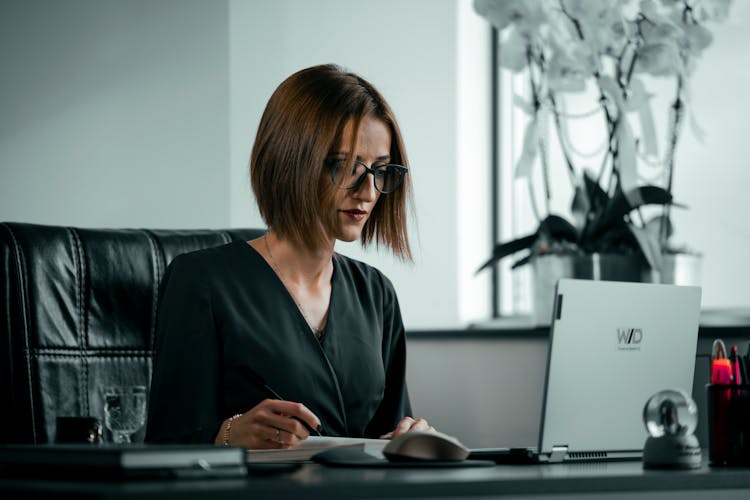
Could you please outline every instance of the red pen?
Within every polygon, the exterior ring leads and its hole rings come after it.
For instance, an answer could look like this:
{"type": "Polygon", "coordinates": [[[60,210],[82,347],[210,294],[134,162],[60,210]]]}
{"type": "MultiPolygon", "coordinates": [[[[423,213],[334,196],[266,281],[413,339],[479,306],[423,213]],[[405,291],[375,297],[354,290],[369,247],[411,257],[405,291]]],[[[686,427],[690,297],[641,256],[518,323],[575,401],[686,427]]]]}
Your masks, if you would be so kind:
{"type": "Polygon", "coordinates": [[[729,424],[729,415],[733,390],[729,388],[732,381],[732,375],[733,367],[731,361],[727,359],[725,345],[720,338],[713,341],[711,360],[711,381],[712,385],[709,389],[709,409],[710,437],[709,441],[710,445],[709,455],[711,462],[723,463],[728,459],[730,447],[727,435],[729,424]]]}
{"type": "Polygon", "coordinates": [[[731,364],[732,384],[738,385],[744,382],[741,376],[739,359],[738,354],[738,349],[736,345],[733,345],[730,349],[730,354],[729,359],[731,364]]]}
{"type": "Polygon", "coordinates": [[[717,339],[713,341],[712,352],[711,375],[711,382],[714,384],[732,384],[732,377],[733,367],[730,361],[726,356],[726,349],[722,340],[717,339]]]}
{"type": "Polygon", "coordinates": [[[714,384],[732,384],[732,367],[729,359],[725,358],[719,358],[712,361],[711,378],[711,382],[714,384]]]}

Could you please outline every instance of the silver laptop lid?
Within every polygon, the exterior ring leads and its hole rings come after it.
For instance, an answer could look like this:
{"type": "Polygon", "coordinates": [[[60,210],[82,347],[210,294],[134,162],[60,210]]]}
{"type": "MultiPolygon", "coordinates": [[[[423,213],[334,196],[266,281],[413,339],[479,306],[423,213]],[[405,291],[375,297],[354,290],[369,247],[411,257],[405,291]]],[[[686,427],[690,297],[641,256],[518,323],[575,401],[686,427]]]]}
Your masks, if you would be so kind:
{"type": "Polygon", "coordinates": [[[538,450],[552,461],[560,459],[616,458],[641,453],[647,435],[642,420],[643,405],[652,394],[665,388],[680,388],[692,393],[700,309],[701,287],[563,279],[557,283],[554,317],[552,321],[546,381],[538,450]]]}

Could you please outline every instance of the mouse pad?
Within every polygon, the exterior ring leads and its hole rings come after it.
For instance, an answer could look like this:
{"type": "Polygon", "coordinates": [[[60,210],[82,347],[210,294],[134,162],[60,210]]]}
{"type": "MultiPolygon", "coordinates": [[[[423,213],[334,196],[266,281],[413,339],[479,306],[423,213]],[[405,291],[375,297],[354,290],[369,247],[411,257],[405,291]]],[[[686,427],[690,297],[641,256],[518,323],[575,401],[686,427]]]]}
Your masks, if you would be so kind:
{"type": "Polygon", "coordinates": [[[446,468],[469,467],[484,467],[497,465],[492,461],[486,460],[440,461],[423,460],[407,461],[400,462],[390,461],[373,456],[360,449],[342,447],[330,449],[316,454],[311,458],[314,462],[328,466],[339,467],[360,467],[383,468],[446,468]]]}

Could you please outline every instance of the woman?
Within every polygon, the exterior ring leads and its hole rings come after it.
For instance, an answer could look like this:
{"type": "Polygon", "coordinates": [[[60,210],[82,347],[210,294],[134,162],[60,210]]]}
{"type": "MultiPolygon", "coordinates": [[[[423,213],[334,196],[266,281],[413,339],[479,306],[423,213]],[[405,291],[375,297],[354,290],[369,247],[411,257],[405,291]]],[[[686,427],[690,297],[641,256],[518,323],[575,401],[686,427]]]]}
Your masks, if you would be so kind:
{"type": "Polygon", "coordinates": [[[389,438],[406,431],[432,429],[425,420],[412,418],[405,382],[405,335],[398,303],[392,284],[375,268],[333,252],[335,240],[373,242],[388,247],[400,258],[411,259],[406,227],[406,202],[411,190],[404,147],[395,117],[380,93],[368,82],[331,64],[301,70],[284,81],[272,95],[260,122],[251,158],[251,184],[268,233],[257,239],[181,255],[170,264],[162,283],[157,325],[157,350],[151,388],[146,441],[209,442],[253,448],[281,448],[295,446],[315,432],[337,436],[389,438]]]}

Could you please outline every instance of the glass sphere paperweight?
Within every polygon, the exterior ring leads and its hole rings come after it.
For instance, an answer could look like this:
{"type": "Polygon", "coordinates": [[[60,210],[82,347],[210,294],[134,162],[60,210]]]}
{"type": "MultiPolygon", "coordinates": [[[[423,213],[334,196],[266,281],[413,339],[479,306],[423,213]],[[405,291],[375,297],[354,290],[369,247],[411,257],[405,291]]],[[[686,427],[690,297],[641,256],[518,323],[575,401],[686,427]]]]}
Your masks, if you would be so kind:
{"type": "Polygon", "coordinates": [[[668,389],[659,392],[650,397],[643,408],[643,420],[649,435],[644,446],[643,461],[645,468],[696,468],[701,466],[701,450],[697,439],[693,434],[697,425],[697,406],[690,396],[684,391],[680,389],[668,389]]]}
{"type": "Polygon", "coordinates": [[[654,437],[659,437],[665,435],[678,435],[693,434],[697,425],[697,406],[690,396],[680,389],[667,389],[654,394],[647,402],[644,408],[643,415],[644,423],[649,434],[654,437]]]}

